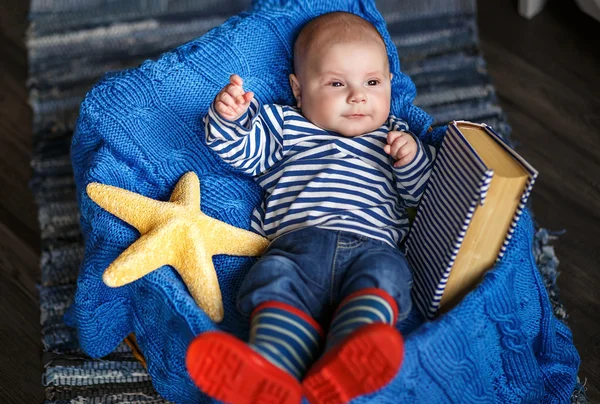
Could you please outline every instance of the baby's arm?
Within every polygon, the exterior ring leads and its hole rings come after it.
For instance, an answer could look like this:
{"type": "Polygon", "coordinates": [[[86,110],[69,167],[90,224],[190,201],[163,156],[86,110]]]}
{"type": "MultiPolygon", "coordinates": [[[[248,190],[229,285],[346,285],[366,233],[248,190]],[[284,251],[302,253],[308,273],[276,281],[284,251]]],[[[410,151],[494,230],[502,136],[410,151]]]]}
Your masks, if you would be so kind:
{"type": "Polygon", "coordinates": [[[216,97],[204,119],[207,145],[214,151],[226,162],[248,174],[255,176],[267,170],[282,158],[283,111],[281,107],[276,105],[268,105],[262,106],[255,100],[253,92],[244,92],[242,79],[237,75],[231,75],[229,84],[223,88],[216,97]]]}
{"type": "Polygon", "coordinates": [[[415,136],[407,131],[408,127],[403,121],[392,121],[392,128],[401,130],[393,130],[388,133],[387,144],[383,150],[392,157],[395,161],[393,165],[396,178],[396,187],[398,192],[403,199],[406,206],[416,207],[426,187],[432,168],[436,150],[433,146],[424,144],[415,136]]]}

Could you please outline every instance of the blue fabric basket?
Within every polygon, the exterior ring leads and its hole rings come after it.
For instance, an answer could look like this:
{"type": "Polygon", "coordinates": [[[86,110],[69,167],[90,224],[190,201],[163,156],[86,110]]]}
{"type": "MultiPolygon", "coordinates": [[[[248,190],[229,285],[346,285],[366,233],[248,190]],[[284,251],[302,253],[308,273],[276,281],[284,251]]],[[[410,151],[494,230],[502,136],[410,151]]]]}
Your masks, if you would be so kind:
{"type": "MultiPolygon", "coordinates": [[[[85,239],[85,256],[79,276],[75,301],[67,321],[76,326],[82,349],[94,358],[109,354],[127,335],[134,331],[156,388],[166,399],[179,403],[211,402],[192,383],[185,370],[185,352],[192,339],[203,331],[220,329],[246,339],[249,323],[235,309],[235,296],[241,282],[255,259],[217,255],[214,260],[223,294],[225,319],[216,325],[196,305],[176,271],[166,266],[127,286],[111,290],[100,279],[106,267],[138,237],[137,231],[94,204],[85,193],[86,185],[92,181],[121,187],[156,199],[167,200],[177,180],[188,170],[200,176],[202,212],[238,227],[249,228],[251,212],[262,196],[256,183],[223,163],[205,146],[202,119],[214,97],[234,72],[245,79],[245,85],[264,103],[293,103],[287,77],[292,68],[292,42],[302,25],[319,14],[332,11],[350,11],[372,22],[385,38],[393,76],[391,112],[409,122],[411,129],[424,141],[438,146],[445,128],[427,132],[433,118],[412,104],[416,94],[413,82],[401,72],[398,56],[381,16],[372,1],[262,0],[207,34],[133,70],[107,75],[90,91],[82,105],[72,145],[72,157],[81,214],[81,226],[85,239]]],[[[371,395],[357,398],[355,402],[397,403],[424,402],[508,402],[555,403],[568,401],[575,383],[579,360],[569,329],[555,318],[532,254],[533,228],[529,211],[524,212],[505,256],[486,276],[481,285],[456,308],[432,322],[425,322],[416,311],[399,326],[406,340],[404,365],[389,386],[371,395]]]]}

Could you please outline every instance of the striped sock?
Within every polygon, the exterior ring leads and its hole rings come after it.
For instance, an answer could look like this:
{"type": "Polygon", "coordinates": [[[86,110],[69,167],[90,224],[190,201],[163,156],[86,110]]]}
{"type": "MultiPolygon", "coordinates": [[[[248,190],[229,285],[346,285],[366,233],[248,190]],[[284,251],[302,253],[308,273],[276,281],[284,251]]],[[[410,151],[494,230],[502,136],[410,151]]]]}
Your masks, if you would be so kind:
{"type": "Polygon", "coordinates": [[[262,304],[255,308],[251,317],[250,335],[249,344],[252,348],[272,363],[300,380],[317,357],[323,336],[323,332],[318,323],[304,312],[284,303],[270,301],[262,304]]]}
{"type": "Polygon", "coordinates": [[[398,312],[398,308],[396,302],[388,293],[381,289],[377,288],[366,288],[357,291],[346,297],[340,304],[333,317],[327,337],[326,351],[328,350],[354,331],[367,324],[380,323],[395,325],[398,312]]]}

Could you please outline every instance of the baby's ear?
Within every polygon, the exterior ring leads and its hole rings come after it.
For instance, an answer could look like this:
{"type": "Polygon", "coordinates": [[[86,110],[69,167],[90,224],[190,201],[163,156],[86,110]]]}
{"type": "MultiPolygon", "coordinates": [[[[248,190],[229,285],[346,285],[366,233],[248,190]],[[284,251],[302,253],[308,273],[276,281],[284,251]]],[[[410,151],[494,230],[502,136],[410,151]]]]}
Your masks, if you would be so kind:
{"type": "Polygon", "coordinates": [[[295,74],[290,74],[289,76],[289,80],[292,91],[297,103],[297,105],[300,109],[301,105],[301,89],[300,84],[295,74]]]}

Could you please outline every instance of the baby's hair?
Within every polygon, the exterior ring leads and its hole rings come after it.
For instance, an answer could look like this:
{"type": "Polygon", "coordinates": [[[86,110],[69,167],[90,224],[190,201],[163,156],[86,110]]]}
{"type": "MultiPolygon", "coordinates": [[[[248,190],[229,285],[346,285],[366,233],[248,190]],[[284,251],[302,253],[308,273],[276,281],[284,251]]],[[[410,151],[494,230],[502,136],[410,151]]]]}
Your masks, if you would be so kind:
{"type": "Polygon", "coordinates": [[[325,44],[339,43],[379,41],[385,50],[385,43],[380,33],[371,23],[360,17],[354,14],[346,12],[331,12],[320,16],[307,23],[301,30],[294,44],[294,69],[297,75],[301,64],[306,58],[306,56],[313,46],[321,46],[325,44]]]}

